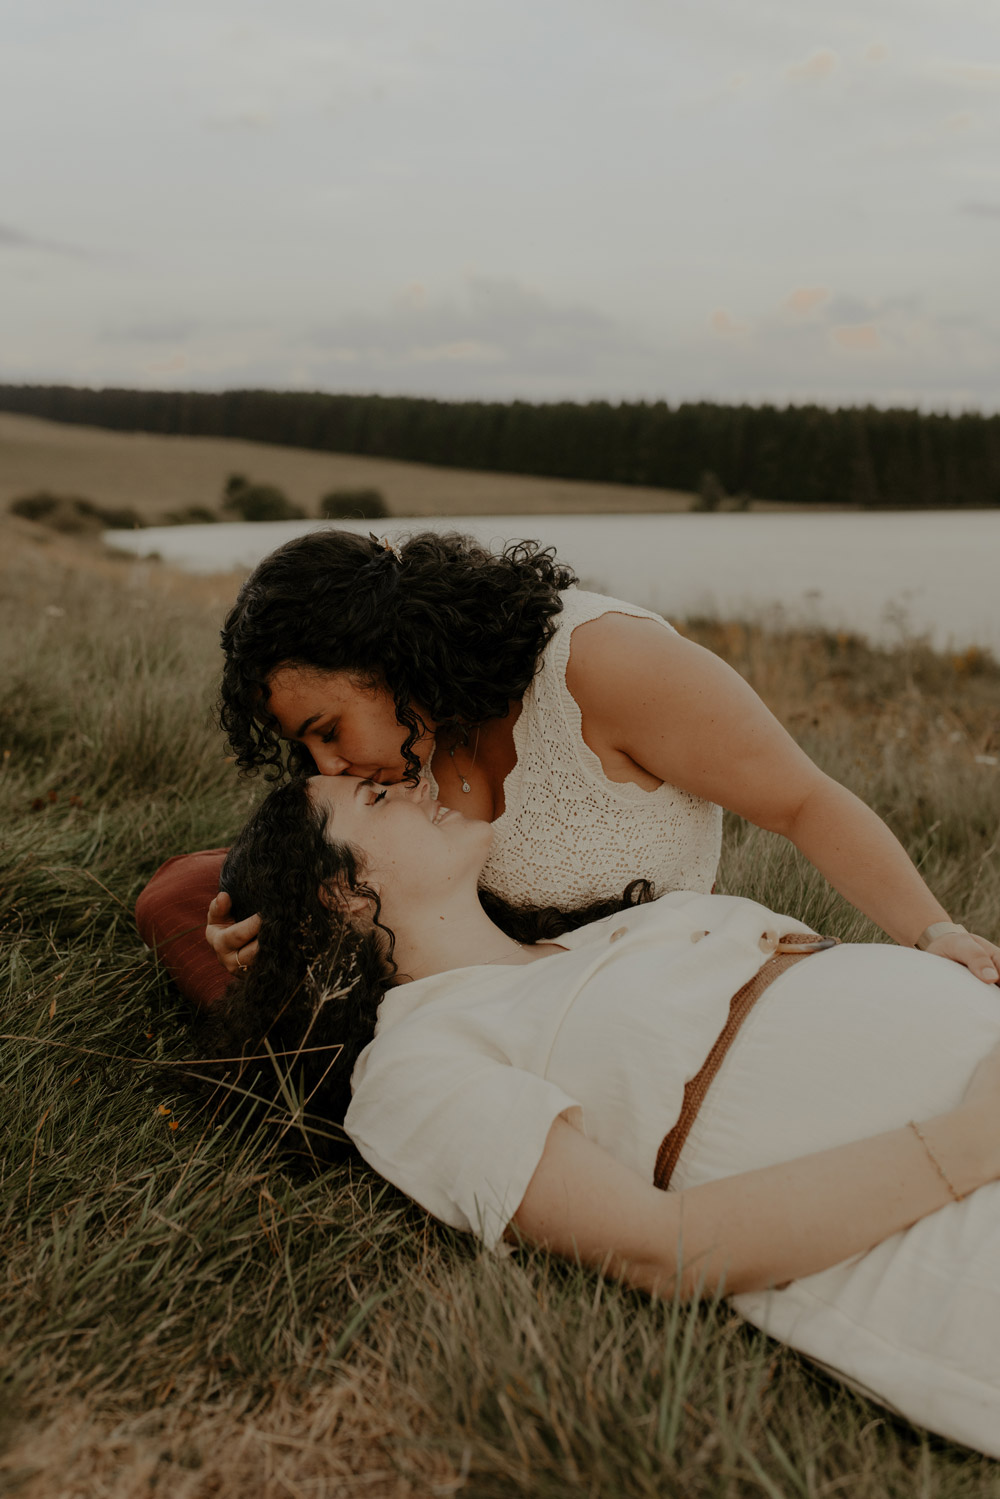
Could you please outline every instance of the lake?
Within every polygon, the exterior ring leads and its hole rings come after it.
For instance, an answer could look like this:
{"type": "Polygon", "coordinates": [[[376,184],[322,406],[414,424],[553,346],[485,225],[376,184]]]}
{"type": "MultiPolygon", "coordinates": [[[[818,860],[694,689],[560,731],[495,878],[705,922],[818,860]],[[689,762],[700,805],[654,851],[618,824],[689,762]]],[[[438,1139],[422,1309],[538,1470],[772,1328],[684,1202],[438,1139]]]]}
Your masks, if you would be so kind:
{"type": "MultiPolygon", "coordinates": [[[[891,645],[906,636],[926,636],[938,648],[987,647],[1000,656],[1000,613],[996,599],[1000,546],[1000,511],[891,513],[752,513],[572,516],[509,516],[335,523],[340,528],[364,534],[372,529],[393,539],[415,529],[461,530],[493,546],[528,536],[554,546],[588,586],[651,607],[674,619],[695,616],[764,620],[777,626],[806,624],[848,630],[891,645]]],[[[110,545],[141,557],[156,553],[165,561],[201,573],[248,569],[284,541],[332,523],[299,521],[166,527],[104,533],[110,545]]]]}

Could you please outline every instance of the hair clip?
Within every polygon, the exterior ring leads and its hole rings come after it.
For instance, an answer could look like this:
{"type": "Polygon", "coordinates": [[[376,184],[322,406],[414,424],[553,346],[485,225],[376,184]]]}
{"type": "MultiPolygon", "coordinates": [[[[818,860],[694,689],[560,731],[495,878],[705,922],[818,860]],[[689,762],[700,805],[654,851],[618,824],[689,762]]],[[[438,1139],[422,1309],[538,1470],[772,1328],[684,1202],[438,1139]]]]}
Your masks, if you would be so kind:
{"type": "Polygon", "coordinates": [[[398,563],[402,564],[403,560],[402,552],[398,546],[394,544],[386,537],[376,537],[373,533],[369,533],[369,538],[374,545],[393,555],[398,563]]]}

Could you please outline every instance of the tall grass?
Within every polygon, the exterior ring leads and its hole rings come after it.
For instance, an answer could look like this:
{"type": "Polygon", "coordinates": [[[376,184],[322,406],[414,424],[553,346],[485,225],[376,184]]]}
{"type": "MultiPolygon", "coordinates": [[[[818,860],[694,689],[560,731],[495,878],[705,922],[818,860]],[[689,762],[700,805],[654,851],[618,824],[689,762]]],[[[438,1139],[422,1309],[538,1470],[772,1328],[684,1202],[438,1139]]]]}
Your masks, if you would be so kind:
{"type": "MultiPolygon", "coordinates": [[[[186,1011],[135,937],[130,914],[138,889],[167,854],[227,840],[255,795],[227,764],[211,718],[219,610],[182,591],[131,586],[128,567],[97,570],[21,557],[5,574],[0,632],[5,689],[0,702],[0,993],[2,1000],[5,1291],[0,1327],[4,1381],[2,1482],[24,1498],[243,1495],[253,1499],[306,1495],[626,1496],[949,1496],[1000,1495],[996,1466],[899,1424],[741,1323],[726,1306],[659,1305],[536,1253],[496,1258],[434,1223],[358,1164],[313,1174],[234,1120],[221,1127],[177,1080],[190,1051],[186,1011]]],[[[994,930],[1000,913],[1000,768],[975,759],[997,754],[1000,671],[973,652],[955,662],[912,644],[877,653],[846,637],[774,636],[736,625],[691,627],[752,679],[814,756],[883,811],[957,915],[994,930]]],[[[722,882],[845,937],[874,935],[789,849],[756,829],[727,825],[722,882]]]]}

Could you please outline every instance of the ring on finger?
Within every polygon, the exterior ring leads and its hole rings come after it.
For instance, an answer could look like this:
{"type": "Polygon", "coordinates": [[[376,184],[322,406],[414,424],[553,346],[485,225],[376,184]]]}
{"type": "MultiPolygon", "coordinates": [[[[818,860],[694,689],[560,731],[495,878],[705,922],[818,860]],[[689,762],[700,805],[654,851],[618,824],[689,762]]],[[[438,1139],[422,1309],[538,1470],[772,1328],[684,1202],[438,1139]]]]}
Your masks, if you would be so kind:
{"type": "Polygon", "coordinates": [[[248,972],[248,965],[245,965],[241,960],[240,954],[242,949],[241,948],[236,950],[235,957],[238,968],[243,972],[248,972]]]}

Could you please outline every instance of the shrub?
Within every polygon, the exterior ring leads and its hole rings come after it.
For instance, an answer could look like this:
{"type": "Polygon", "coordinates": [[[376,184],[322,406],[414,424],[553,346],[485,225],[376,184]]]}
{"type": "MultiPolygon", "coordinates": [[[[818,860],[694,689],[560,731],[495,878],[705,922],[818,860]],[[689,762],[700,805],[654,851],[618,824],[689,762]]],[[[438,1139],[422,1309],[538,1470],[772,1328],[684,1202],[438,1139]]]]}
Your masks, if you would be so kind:
{"type": "Polygon", "coordinates": [[[302,519],[307,516],[304,509],[288,499],[282,490],[276,486],[252,483],[242,475],[234,474],[229,477],[224,488],[222,509],[237,513],[244,520],[254,522],[281,520],[302,519]]]}
{"type": "Polygon", "coordinates": [[[700,476],[697,495],[691,507],[696,512],[713,512],[718,510],[726,496],[724,487],[716,474],[710,470],[704,470],[700,476]]]}
{"type": "Polygon", "coordinates": [[[371,519],[387,517],[391,512],[381,492],[374,488],[338,488],[327,493],[320,500],[319,514],[328,519],[371,519]]]}
{"type": "Polygon", "coordinates": [[[62,496],[43,491],[11,500],[9,507],[10,513],[65,533],[97,532],[103,529],[133,529],[145,526],[146,522],[133,507],[105,508],[86,498],[77,496],[62,496]]]}
{"type": "Polygon", "coordinates": [[[192,505],[179,510],[166,512],[161,515],[159,521],[159,525],[178,525],[215,523],[219,522],[219,517],[215,512],[204,506],[192,505]]]}
{"type": "Polygon", "coordinates": [[[143,528],[147,523],[133,507],[123,507],[113,508],[95,507],[102,525],[108,529],[128,529],[143,528]]]}
{"type": "Polygon", "coordinates": [[[60,502],[57,496],[41,492],[14,499],[8,504],[11,513],[32,521],[46,522],[60,502]]]}

